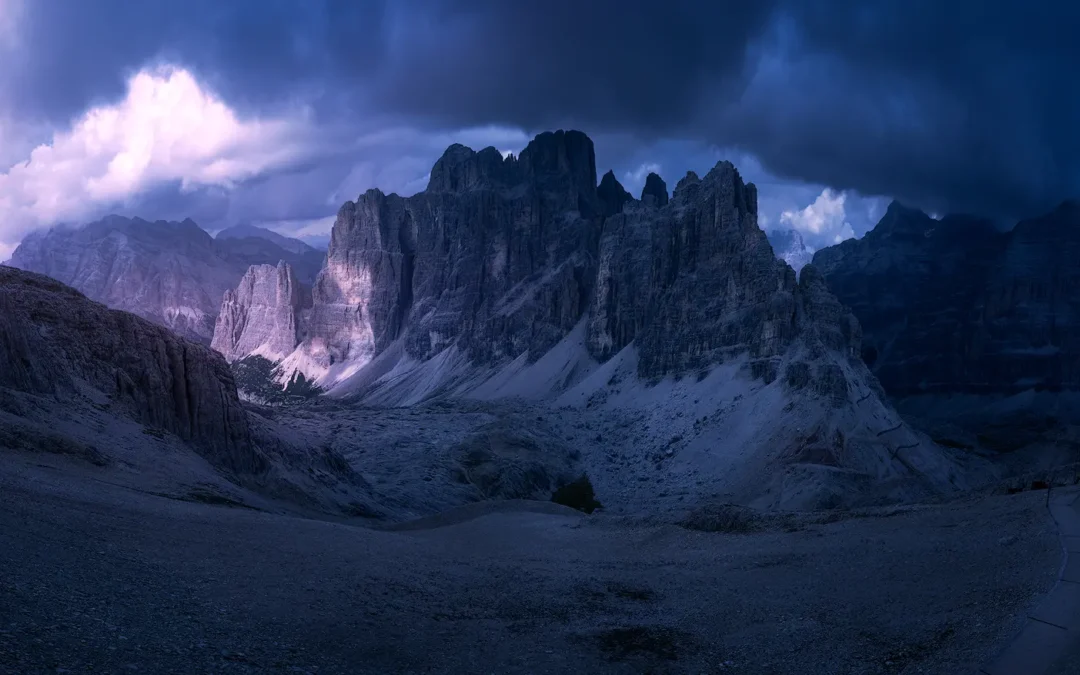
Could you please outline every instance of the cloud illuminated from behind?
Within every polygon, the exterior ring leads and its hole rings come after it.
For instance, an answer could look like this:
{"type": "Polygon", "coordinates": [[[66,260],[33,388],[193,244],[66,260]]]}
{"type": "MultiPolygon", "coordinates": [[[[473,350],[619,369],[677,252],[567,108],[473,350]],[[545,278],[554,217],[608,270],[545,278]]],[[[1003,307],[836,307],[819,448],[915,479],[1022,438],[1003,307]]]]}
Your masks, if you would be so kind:
{"type": "Polygon", "coordinates": [[[823,239],[829,244],[834,244],[855,236],[852,227],[848,221],[845,206],[847,198],[846,193],[825,188],[813,203],[800,210],[784,210],[779,217],[780,223],[805,234],[815,235],[815,239],[823,239]]]}
{"type": "Polygon", "coordinates": [[[75,121],[70,129],[54,133],[50,142],[36,147],[27,159],[0,173],[0,252],[31,230],[62,222],[78,222],[162,184],[179,182],[183,190],[209,186],[228,187],[296,161],[304,155],[310,125],[304,111],[275,119],[241,119],[236,112],[200,84],[189,70],[169,67],[143,70],[130,77],[126,96],[117,103],[92,108],[75,121]]]}

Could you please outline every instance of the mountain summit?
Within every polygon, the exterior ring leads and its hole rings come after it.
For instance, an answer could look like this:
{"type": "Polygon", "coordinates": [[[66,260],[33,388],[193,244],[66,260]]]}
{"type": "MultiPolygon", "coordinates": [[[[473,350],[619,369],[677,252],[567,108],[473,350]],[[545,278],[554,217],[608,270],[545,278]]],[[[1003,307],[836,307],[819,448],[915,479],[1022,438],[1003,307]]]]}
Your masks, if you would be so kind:
{"type": "Polygon", "coordinates": [[[442,397],[482,399],[527,398],[634,415],[619,431],[636,435],[626,443],[652,445],[661,458],[683,453],[684,460],[745,500],[769,505],[805,505],[855,492],[866,498],[861,476],[892,479],[889,490],[920,489],[949,475],[948,460],[910,431],[881,398],[879,387],[862,362],[860,325],[826,289],[821,275],[808,265],[798,281],[790,266],[778,260],[757,223],[757,191],[730,162],[720,162],[702,178],[688,172],[669,199],[659,175],[649,181],[639,202],[608,172],[597,187],[593,143],[582,132],[561,131],[538,135],[517,158],[454,144],[434,165],[428,190],[407,198],[371,189],[339,209],[326,261],[308,298],[298,299],[287,268],[255,268],[223,305],[214,344],[234,362],[253,355],[277,360],[292,340],[291,353],[279,359],[276,374],[282,384],[301,374],[335,397],[350,397],[372,404],[402,406],[442,397]]]}

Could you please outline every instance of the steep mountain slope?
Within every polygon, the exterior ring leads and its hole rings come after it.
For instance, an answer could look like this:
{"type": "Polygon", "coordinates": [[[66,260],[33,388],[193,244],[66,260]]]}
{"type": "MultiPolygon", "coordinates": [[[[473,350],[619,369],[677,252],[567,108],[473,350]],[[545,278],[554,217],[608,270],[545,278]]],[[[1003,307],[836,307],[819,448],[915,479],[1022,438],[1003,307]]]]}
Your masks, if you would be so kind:
{"type": "Polygon", "coordinates": [[[223,293],[235,286],[250,265],[288,261],[301,279],[310,283],[321,266],[323,255],[312,248],[296,254],[266,239],[247,237],[215,240],[189,219],[182,222],[148,221],[109,216],[80,228],[59,228],[28,236],[13,253],[10,265],[50,276],[113,308],[129,311],[169,328],[181,335],[205,343],[210,340],[223,293]]]}
{"type": "Polygon", "coordinates": [[[302,448],[281,440],[271,421],[246,411],[239,400],[230,368],[219,354],[130,313],[108,309],[51,278],[0,265],[0,449],[64,456],[100,467],[99,478],[152,490],[181,494],[179,498],[232,500],[278,510],[267,498],[316,511],[339,513],[352,509],[353,502],[376,514],[367,485],[338,456],[321,449],[302,448]]]}
{"type": "Polygon", "coordinates": [[[256,265],[249,268],[235,291],[231,289],[225,291],[211,346],[231,361],[248,356],[260,356],[275,362],[280,361],[293,350],[301,337],[300,322],[305,300],[310,306],[310,291],[302,288],[291,266],[283,261],[276,265],[256,265]]]}
{"type": "MultiPolygon", "coordinates": [[[[728,162],[721,162],[703,178],[688,172],[670,197],[655,179],[641,202],[630,197],[609,172],[597,187],[592,143],[583,133],[542,133],[516,158],[452,145],[433,168],[428,189],[408,199],[371,190],[339,210],[325,268],[314,286],[311,310],[291,310],[304,336],[277,368],[283,382],[301,372],[334,395],[380,405],[411,405],[434,399],[525,399],[587,409],[641,461],[668,466],[681,481],[701,481],[739,501],[788,507],[849,502],[857,498],[903,498],[964,483],[961,467],[906,427],[882,399],[879,386],[860,359],[860,326],[826,290],[820,274],[808,265],[798,282],[792,268],[777,259],[757,221],[757,193],[728,162]]],[[[603,443],[597,442],[584,460],[601,471],[603,443]]],[[[625,479],[612,474],[609,490],[626,490],[625,479]]]]}
{"type": "Polygon", "coordinates": [[[856,314],[864,328],[864,355],[887,391],[905,409],[921,417],[962,422],[981,432],[1011,416],[1080,420],[1080,336],[1080,270],[1075,263],[1080,255],[1080,204],[1067,202],[1043,217],[1023,221],[1009,232],[999,232],[987,221],[961,216],[948,216],[938,221],[894,202],[879,224],[861,240],[850,240],[818,252],[813,261],[825,274],[830,289],[856,314]]]}

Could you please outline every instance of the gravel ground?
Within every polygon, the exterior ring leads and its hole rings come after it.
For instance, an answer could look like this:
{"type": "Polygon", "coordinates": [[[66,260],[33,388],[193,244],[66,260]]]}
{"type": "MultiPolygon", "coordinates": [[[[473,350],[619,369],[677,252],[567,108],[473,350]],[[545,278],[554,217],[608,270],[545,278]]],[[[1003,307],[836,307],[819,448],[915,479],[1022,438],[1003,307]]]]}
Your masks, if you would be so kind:
{"type": "Polygon", "coordinates": [[[9,453],[0,462],[0,673],[609,673],[973,673],[1018,627],[1018,617],[1053,584],[1061,557],[1056,534],[1043,506],[1043,492],[985,498],[873,517],[749,534],[701,533],[670,526],[632,526],[611,516],[582,516],[503,507],[465,521],[448,517],[446,526],[390,532],[235,508],[181,502],[84,479],[9,453]]]}

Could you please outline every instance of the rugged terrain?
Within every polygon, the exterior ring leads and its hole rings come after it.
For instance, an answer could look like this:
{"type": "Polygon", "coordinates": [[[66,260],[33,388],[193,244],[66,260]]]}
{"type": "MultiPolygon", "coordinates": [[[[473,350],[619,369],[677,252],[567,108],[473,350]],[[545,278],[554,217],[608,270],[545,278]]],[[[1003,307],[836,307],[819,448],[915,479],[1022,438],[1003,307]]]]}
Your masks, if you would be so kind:
{"type": "MultiPolygon", "coordinates": [[[[757,194],[729,162],[679,180],[673,194],[652,174],[637,201],[608,172],[597,185],[592,143],[580,132],[540,134],[518,158],[452,145],[432,170],[429,189],[408,199],[371,190],[340,210],[325,263],[309,288],[289,258],[248,266],[223,293],[211,349],[131,313],[108,308],[50,277],[0,266],[0,568],[0,672],[522,672],[954,673],[972,671],[991,656],[1057,574],[1061,552],[1041,494],[960,496],[995,479],[996,470],[975,454],[935,445],[899,417],[863,360],[862,328],[811,263],[796,276],[757,226],[757,194]],[[595,490],[588,518],[552,500],[586,478],[595,490]]],[[[37,251],[47,267],[81,269],[108,288],[171,289],[153,301],[179,302],[220,272],[195,225],[126,221],[42,237],[90,237],[102,227],[117,257],[95,267],[104,243],[89,239],[79,256],[56,258],[31,240],[20,257],[37,251]],[[149,236],[174,236],[164,267],[146,266],[149,236]]],[[[262,237],[224,238],[231,250],[285,250],[262,237]]]]}
{"type": "Polygon", "coordinates": [[[813,259],[814,251],[806,245],[801,235],[797,230],[791,229],[783,230],[773,229],[766,232],[769,241],[777,257],[785,262],[798,272],[813,259]]]}
{"type": "Polygon", "coordinates": [[[105,470],[109,480],[169,494],[254,503],[269,510],[335,514],[375,511],[369,486],[340,457],[322,448],[290,445],[273,432],[269,421],[245,409],[239,400],[230,368],[219,354],[130,313],[109,309],[51,278],[0,265],[0,448],[69,458],[105,470]]]}
{"type": "Polygon", "coordinates": [[[1016,630],[1022,615],[1055,579],[1061,552],[1040,493],[982,499],[940,507],[894,510],[865,517],[770,524],[736,521],[735,531],[703,532],[672,526],[640,525],[522,502],[429,520],[393,532],[168,499],[108,484],[47,457],[41,467],[5,452],[0,455],[0,673],[15,675],[106,672],[337,673],[671,673],[973,675],[1016,630]]]}
{"type": "MultiPolygon", "coordinates": [[[[713,493],[767,508],[809,508],[874,501],[919,499],[964,488],[988,478],[985,465],[929,444],[896,416],[860,359],[860,325],[827,290],[819,272],[808,265],[798,279],[790,266],[779,260],[757,223],[757,192],[729,162],[719,162],[704,178],[688,172],[670,196],[660,176],[648,178],[640,200],[634,200],[608,171],[597,185],[592,143],[583,133],[563,131],[538,135],[518,158],[452,145],[432,169],[428,190],[407,198],[371,190],[340,208],[326,261],[308,300],[286,266],[254,268],[223,304],[214,346],[251,372],[251,356],[277,362],[276,378],[283,386],[302,374],[332,398],[360,406],[413,406],[436,400],[451,406],[516,401],[596,432],[555,430],[594,472],[606,472],[613,457],[630,456],[630,464],[656,467],[635,481],[670,480],[672,489],[627,489],[625,477],[612,479],[637,509],[657,491],[694,500],[713,493]]],[[[252,400],[272,401],[264,392],[248,392],[252,400]]]]}
{"type": "MultiPolygon", "coordinates": [[[[267,240],[292,253],[301,256],[309,255],[312,248],[318,248],[299,239],[285,236],[264,228],[248,224],[242,224],[226,228],[217,232],[214,237],[218,240],[255,238],[267,240]]],[[[319,250],[325,251],[325,247],[319,250]]]]}
{"type": "Polygon", "coordinates": [[[182,222],[150,221],[111,216],[78,228],[58,228],[26,237],[6,264],[52,277],[113,308],[129,311],[166,327],[183,336],[209,344],[224,292],[235,287],[251,264],[275,264],[283,260],[290,264],[301,281],[310,284],[321,267],[324,254],[296,240],[274,241],[268,236],[254,236],[251,230],[235,233],[245,235],[213,238],[189,219],[182,222]]]}
{"type": "Polygon", "coordinates": [[[997,451],[1039,447],[1043,462],[1076,461],[1077,433],[1069,428],[1080,421],[1080,340],[1077,326],[1080,280],[1080,204],[1068,201],[1047,215],[1019,222],[1011,231],[1000,231],[987,221],[965,216],[947,216],[938,220],[894,202],[877,226],[862,239],[850,240],[815,253],[814,264],[824,275],[831,291],[857,316],[863,328],[863,358],[902,411],[933,431],[936,438],[954,445],[997,451]]]}

